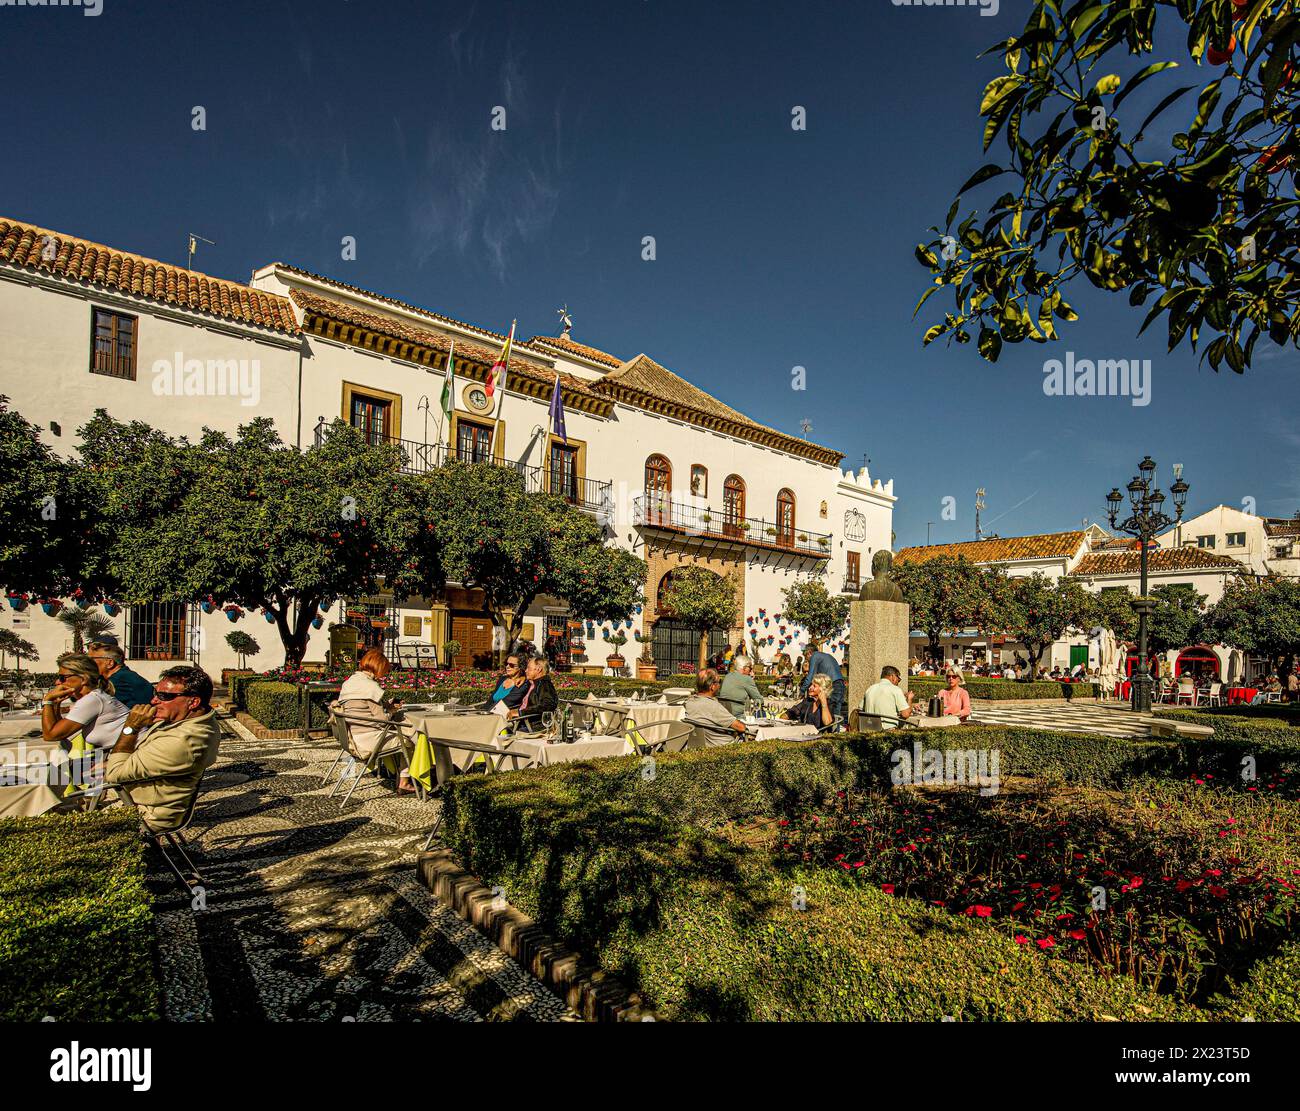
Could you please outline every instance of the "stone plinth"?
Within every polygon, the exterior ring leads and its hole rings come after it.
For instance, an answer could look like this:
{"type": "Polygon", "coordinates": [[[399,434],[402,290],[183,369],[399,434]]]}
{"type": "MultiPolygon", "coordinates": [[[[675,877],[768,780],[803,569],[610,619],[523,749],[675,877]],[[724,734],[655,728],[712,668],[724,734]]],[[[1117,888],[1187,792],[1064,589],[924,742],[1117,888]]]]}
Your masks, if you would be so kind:
{"type": "Polygon", "coordinates": [[[849,653],[848,707],[851,711],[858,708],[867,689],[879,680],[881,669],[888,664],[898,668],[902,678],[900,687],[906,694],[908,682],[910,606],[905,602],[861,601],[851,603],[851,631],[849,653]]]}

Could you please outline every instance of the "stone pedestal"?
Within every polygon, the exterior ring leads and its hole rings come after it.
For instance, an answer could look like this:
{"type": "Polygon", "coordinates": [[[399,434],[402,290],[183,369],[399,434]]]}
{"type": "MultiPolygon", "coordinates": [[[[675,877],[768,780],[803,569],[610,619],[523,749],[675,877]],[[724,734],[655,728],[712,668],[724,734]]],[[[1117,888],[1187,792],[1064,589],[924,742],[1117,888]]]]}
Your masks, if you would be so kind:
{"type": "Polygon", "coordinates": [[[906,693],[908,686],[908,677],[910,607],[906,602],[859,601],[850,604],[851,630],[849,651],[848,707],[850,711],[858,708],[867,689],[879,680],[881,669],[888,664],[897,667],[901,675],[901,689],[906,693]]]}

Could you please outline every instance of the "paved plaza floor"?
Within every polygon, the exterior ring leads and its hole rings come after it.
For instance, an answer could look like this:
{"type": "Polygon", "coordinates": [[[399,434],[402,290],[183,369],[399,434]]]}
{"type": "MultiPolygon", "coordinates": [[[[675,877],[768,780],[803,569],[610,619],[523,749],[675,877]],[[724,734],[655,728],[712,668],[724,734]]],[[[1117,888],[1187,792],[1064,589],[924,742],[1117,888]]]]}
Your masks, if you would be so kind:
{"type": "Polygon", "coordinates": [[[195,860],[209,882],[205,909],[196,909],[162,870],[150,878],[159,900],[156,915],[165,1018],[172,1020],[427,1021],[574,1020],[564,1003],[472,927],[438,903],[416,878],[415,856],[436,816],[436,803],[398,796],[374,778],[364,779],[344,810],[321,778],[335,756],[328,744],[257,739],[227,720],[219,761],[208,773],[190,836],[195,860]]]}
{"type": "Polygon", "coordinates": [[[1071,703],[1023,705],[1012,702],[993,703],[978,703],[972,707],[971,720],[982,724],[1024,726],[1067,732],[1095,734],[1128,739],[1149,737],[1150,715],[1137,715],[1124,703],[1071,703]]]}

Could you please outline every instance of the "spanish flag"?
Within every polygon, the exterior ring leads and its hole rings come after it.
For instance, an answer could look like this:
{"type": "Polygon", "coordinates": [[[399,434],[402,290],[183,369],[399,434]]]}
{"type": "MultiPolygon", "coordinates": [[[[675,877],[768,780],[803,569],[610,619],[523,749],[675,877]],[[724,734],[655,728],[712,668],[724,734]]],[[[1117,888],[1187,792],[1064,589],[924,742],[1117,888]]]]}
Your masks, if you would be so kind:
{"type": "Polygon", "coordinates": [[[496,361],[490,370],[486,380],[485,393],[490,398],[494,396],[495,390],[499,388],[504,391],[506,379],[506,373],[517,322],[513,320],[510,332],[496,361]]]}

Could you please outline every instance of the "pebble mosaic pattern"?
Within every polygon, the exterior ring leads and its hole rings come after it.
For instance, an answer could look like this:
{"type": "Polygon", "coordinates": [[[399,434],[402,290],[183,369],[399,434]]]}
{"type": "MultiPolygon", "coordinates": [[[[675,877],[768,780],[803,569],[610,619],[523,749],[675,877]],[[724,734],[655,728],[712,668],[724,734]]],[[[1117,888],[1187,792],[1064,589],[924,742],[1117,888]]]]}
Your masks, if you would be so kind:
{"type": "Polygon", "coordinates": [[[186,845],[207,881],[203,906],[194,907],[158,859],[149,880],[156,895],[156,926],[165,1018],[174,1021],[577,1021],[577,1016],[541,983],[431,895],[416,878],[414,859],[437,815],[437,803],[394,794],[387,784],[369,776],[358,785],[346,809],[321,779],[336,756],[329,744],[257,739],[228,719],[219,760],[208,774],[186,845]]]}

